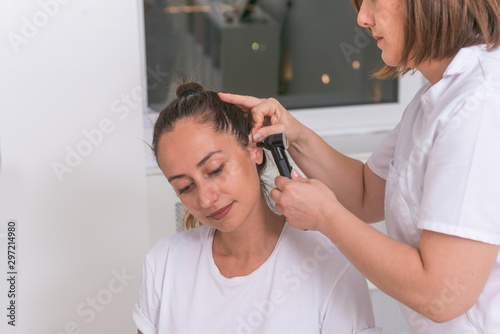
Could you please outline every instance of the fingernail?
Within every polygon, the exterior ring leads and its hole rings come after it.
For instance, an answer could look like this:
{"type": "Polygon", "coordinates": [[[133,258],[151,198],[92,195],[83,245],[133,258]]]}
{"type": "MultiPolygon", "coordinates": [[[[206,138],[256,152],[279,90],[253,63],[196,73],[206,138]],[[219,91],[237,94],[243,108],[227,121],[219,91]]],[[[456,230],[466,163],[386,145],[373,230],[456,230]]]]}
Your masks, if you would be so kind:
{"type": "Polygon", "coordinates": [[[294,169],[292,169],[291,173],[293,177],[297,178],[298,177],[300,176],[298,172],[294,169]]]}
{"type": "Polygon", "coordinates": [[[263,139],[263,135],[259,132],[258,132],[254,134],[253,137],[254,141],[262,141],[263,139]]]}

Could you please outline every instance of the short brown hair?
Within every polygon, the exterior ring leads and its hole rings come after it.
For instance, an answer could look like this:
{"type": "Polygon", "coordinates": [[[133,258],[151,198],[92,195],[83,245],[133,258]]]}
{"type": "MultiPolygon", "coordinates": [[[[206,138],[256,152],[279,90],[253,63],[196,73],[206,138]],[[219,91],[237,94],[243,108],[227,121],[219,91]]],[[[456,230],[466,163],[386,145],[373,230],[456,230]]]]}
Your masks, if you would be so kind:
{"type": "MultiPolygon", "coordinates": [[[[374,74],[377,78],[400,77],[412,70],[405,65],[411,59],[414,64],[418,65],[429,60],[442,60],[456,55],[460,49],[471,46],[485,44],[489,50],[500,45],[500,0],[401,0],[405,15],[403,19],[404,25],[404,38],[403,53],[399,65],[395,67],[385,66],[374,74]]],[[[359,12],[363,0],[351,0],[357,12],[359,12]]]]}

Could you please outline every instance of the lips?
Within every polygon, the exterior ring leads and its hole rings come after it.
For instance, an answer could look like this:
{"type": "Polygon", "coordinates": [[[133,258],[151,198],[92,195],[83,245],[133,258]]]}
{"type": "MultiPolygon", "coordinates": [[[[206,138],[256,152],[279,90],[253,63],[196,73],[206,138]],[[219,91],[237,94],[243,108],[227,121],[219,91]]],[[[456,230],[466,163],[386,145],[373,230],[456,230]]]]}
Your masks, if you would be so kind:
{"type": "Polygon", "coordinates": [[[226,217],[230,211],[234,203],[235,202],[233,202],[228,205],[216,211],[207,217],[215,220],[220,220],[226,217]]]}

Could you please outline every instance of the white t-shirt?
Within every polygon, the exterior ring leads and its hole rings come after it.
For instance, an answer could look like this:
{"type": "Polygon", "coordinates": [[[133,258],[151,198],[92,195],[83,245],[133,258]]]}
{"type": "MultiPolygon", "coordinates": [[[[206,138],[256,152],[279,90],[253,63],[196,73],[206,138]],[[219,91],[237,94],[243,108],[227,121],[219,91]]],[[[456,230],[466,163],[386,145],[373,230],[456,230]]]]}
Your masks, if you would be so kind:
{"type": "Polygon", "coordinates": [[[214,229],[204,226],[167,237],[158,242],[148,254],[144,263],[143,281],[133,315],[136,325],[144,334],[159,333],[247,334],[252,333],[292,334],[335,333],[380,333],[380,329],[375,328],[371,302],[365,278],[352,266],[327,238],[317,232],[294,229],[285,224],[280,237],[270,257],[256,270],[247,276],[227,278],[222,275],[215,264],[212,254],[214,229]]]}
{"type": "MultiPolygon", "coordinates": [[[[376,150],[367,162],[370,169],[379,176],[386,179],[385,212],[388,236],[417,248],[423,229],[475,240],[496,245],[500,245],[500,48],[487,52],[483,45],[461,49],[445,72],[442,80],[432,86],[428,84],[421,89],[406,109],[401,121],[376,150]]],[[[469,312],[444,324],[437,324],[428,320],[401,304],[405,317],[415,333],[500,333],[500,255],[489,279],[477,302],[469,312]]],[[[451,303],[466,287],[450,282],[445,298],[440,298],[431,306],[435,312],[451,303]]]]}

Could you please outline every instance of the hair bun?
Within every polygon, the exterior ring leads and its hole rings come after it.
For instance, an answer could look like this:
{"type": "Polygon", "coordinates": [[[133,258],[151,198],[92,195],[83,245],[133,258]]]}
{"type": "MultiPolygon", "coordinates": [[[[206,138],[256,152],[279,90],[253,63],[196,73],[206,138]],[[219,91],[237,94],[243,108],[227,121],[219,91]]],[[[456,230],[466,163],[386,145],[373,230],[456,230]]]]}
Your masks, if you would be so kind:
{"type": "Polygon", "coordinates": [[[205,91],[204,87],[199,83],[195,82],[189,82],[182,84],[177,88],[176,93],[177,98],[179,98],[184,95],[190,95],[190,93],[184,94],[182,93],[189,91],[197,92],[201,92],[205,91]]]}

